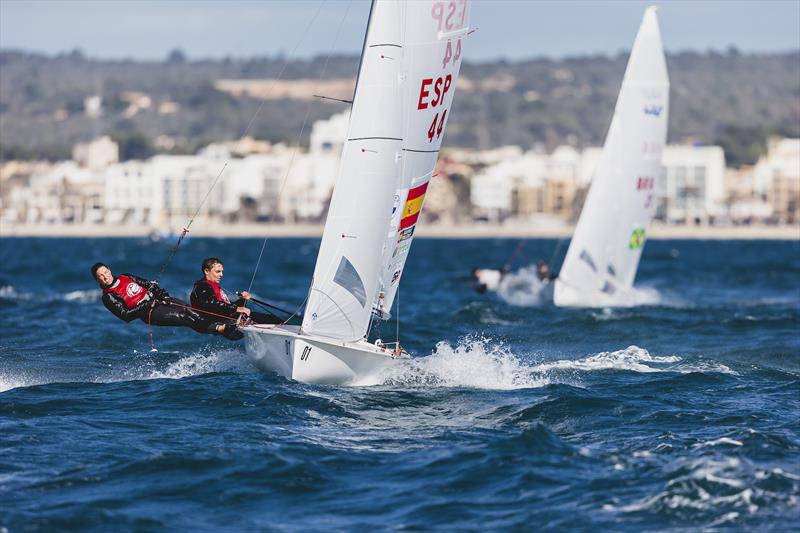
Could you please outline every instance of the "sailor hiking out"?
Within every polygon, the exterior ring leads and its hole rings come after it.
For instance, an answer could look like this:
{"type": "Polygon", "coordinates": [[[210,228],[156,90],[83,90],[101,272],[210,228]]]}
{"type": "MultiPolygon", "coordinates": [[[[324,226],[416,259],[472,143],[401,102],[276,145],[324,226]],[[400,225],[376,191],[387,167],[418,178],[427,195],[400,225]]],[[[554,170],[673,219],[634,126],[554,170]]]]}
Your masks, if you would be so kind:
{"type": "Polygon", "coordinates": [[[103,263],[96,263],[91,268],[92,275],[103,290],[102,301],[105,307],[122,321],[130,322],[138,318],[149,325],[181,327],[188,327],[199,333],[206,334],[221,334],[231,340],[240,340],[243,336],[237,328],[235,322],[224,317],[204,316],[193,310],[186,304],[170,296],[168,292],[159,286],[157,281],[150,281],[131,274],[114,275],[108,266],[103,263]]]}

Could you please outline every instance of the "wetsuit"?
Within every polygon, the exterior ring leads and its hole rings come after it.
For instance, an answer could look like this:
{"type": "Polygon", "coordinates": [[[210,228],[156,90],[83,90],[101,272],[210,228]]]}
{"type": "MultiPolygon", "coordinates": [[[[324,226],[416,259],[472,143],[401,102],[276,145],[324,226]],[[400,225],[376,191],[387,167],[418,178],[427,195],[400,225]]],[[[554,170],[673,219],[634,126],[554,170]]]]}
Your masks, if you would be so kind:
{"type": "Polygon", "coordinates": [[[158,326],[168,326],[189,327],[199,333],[210,334],[217,334],[217,326],[226,322],[221,320],[211,320],[186,307],[184,303],[170,297],[168,293],[154,282],[129,274],[123,274],[116,277],[111,285],[103,289],[102,302],[106,308],[123,321],[130,322],[138,318],[144,322],[158,326]]]}
{"type": "MultiPolygon", "coordinates": [[[[217,315],[221,315],[233,319],[237,319],[240,314],[236,310],[237,307],[245,306],[246,300],[241,298],[231,303],[229,298],[218,284],[205,279],[200,279],[195,282],[190,298],[192,306],[217,315]]],[[[278,324],[283,321],[275,315],[268,313],[263,313],[251,311],[250,318],[254,323],[263,324],[278,324]]]]}

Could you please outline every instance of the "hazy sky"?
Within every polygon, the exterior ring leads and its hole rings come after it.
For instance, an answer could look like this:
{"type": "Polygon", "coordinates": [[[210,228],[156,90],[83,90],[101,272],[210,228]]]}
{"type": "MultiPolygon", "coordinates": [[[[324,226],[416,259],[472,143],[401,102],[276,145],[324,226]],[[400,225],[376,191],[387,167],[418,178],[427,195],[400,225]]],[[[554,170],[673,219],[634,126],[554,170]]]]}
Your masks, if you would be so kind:
{"type": "MultiPolygon", "coordinates": [[[[330,51],[359,53],[370,3],[365,0],[179,0],[0,0],[0,49],[23,49],[53,54],[79,48],[93,58],[164,59],[171,49],[180,48],[191,58],[247,57],[269,55],[282,51],[294,57],[306,57],[330,51]]],[[[800,0],[740,1],[716,0],[608,1],[473,0],[472,26],[480,28],[468,42],[468,59],[476,60],[502,58],[515,59],[543,56],[554,58],[591,54],[615,54],[630,47],[645,7],[654,3],[660,6],[659,16],[665,48],[669,51],[725,49],[732,45],[744,52],[782,51],[800,48],[800,0]]]]}

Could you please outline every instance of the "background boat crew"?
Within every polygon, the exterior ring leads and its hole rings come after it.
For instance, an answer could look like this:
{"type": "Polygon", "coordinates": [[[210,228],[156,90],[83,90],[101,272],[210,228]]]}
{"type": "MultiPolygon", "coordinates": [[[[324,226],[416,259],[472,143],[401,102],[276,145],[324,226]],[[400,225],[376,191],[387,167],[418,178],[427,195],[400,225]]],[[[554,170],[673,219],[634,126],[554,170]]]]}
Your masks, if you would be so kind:
{"type": "Polygon", "coordinates": [[[543,260],[539,260],[536,265],[536,271],[538,279],[543,282],[555,280],[558,276],[557,274],[550,271],[549,266],[547,262],[543,260]]]}
{"type": "Polygon", "coordinates": [[[220,284],[224,274],[224,265],[221,260],[215,257],[210,257],[203,260],[201,267],[203,277],[195,282],[190,299],[192,306],[200,310],[234,319],[238,319],[240,315],[244,315],[255,323],[264,324],[277,324],[283,321],[274,314],[251,311],[246,305],[247,301],[251,299],[250,293],[246,291],[241,292],[240,298],[232,302],[220,284]]]}
{"type": "Polygon", "coordinates": [[[103,263],[96,263],[91,268],[91,274],[103,289],[102,302],[107,309],[121,320],[128,322],[138,319],[151,325],[161,326],[188,327],[199,333],[208,334],[221,334],[231,340],[237,340],[243,337],[233,321],[219,320],[203,316],[189,308],[187,304],[171,297],[166,290],[160,287],[156,281],[151,281],[126,273],[115,277],[109,267],[103,263]]]}
{"type": "Polygon", "coordinates": [[[479,293],[483,293],[488,290],[493,291],[497,291],[503,278],[508,271],[508,267],[506,266],[499,269],[485,269],[473,268],[472,274],[476,283],[474,289],[479,293]]]}

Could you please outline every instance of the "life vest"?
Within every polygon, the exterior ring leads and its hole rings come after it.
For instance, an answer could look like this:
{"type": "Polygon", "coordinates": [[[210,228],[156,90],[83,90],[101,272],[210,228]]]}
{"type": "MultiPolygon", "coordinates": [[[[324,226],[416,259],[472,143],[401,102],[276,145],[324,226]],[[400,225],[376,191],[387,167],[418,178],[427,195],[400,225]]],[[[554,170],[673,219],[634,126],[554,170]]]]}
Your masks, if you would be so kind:
{"type": "Polygon", "coordinates": [[[229,304],[231,303],[227,296],[222,290],[219,284],[211,281],[204,278],[195,282],[195,285],[205,284],[211,287],[218,301],[229,304]]]}
{"type": "Polygon", "coordinates": [[[124,275],[119,275],[115,281],[111,286],[104,289],[104,292],[112,293],[117,295],[122,298],[125,304],[129,309],[137,306],[141,301],[147,297],[148,291],[143,287],[130,278],[124,275]]]}

